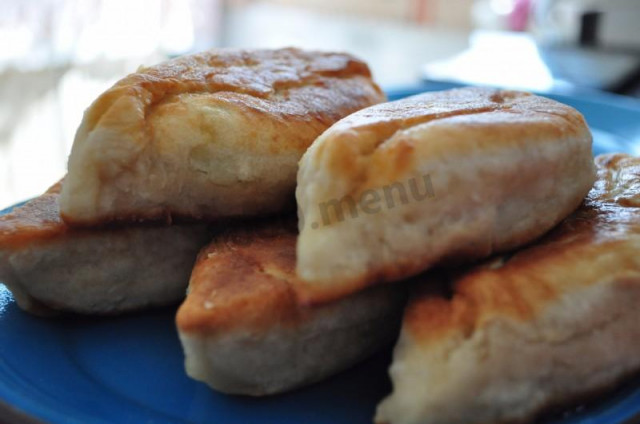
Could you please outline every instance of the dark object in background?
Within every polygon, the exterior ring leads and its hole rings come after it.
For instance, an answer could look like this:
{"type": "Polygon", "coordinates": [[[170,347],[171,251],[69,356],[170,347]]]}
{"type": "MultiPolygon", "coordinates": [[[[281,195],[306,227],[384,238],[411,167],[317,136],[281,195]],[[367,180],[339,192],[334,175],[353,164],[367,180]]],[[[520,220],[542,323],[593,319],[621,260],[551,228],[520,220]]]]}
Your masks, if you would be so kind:
{"type": "Polygon", "coordinates": [[[597,43],[597,28],[598,20],[600,16],[600,12],[587,12],[582,15],[580,33],[579,40],[579,44],[584,47],[595,47],[597,43]]]}
{"type": "Polygon", "coordinates": [[[640,25],[640,2],[633,0],[613,0],[596,2],[556,0],[545,0],[534,3],[536,36],[541,56],[555,78],[567,81],[577,86],[616,92],[621,94],[640,95],[640,25]]]}
{"type": "Polygon", "coordinates": [[[439,61],[426,64],[423,69],[423,76],[429,82],[451,82],[464,85],[484,85],[514,88],[546,93],[583,94],[597,90],[602,90],[640,97],[640,2],[636,0],[538,0],[532,3],[531,10],[527,15],[531,32],[519,32],[478,30],[472,33],[467,50],[455,56],[439,61]]]}

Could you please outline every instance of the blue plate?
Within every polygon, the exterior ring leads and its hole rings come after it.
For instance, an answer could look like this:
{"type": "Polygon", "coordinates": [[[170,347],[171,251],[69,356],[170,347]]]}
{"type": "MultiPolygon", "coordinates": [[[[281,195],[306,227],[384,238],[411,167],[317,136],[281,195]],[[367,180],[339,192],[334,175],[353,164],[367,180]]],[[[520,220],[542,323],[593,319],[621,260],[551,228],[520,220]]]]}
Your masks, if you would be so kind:
{"type": "MultiPolygon", "coordinates": [[[[269,423],[279,424],[318,423],[370,423],[377,402],[391,390],[386,371],[390,358],[390,348],[348,371],[319,384],[284,395],[261,399],[222,395],[186,377],[183,370],[183,358],[173,321],[174,308],[110,319],[93,319],[78,317],[49,320],[36,318],[20,311],[6,288],[0,283],[0,423],[37,422],[92,424],[133,423],[222,423],[226,424],[269,423]]],[[[585,97],[549,96],[575,107],[585,115],[595,135],[594,152],[623,151],[637,154],[640,150],[640,104],[623,98],[602,95],[585,97]]],[[[616,424],[626,422],[640,413],[640,381],[629,383],[604,399],[584,407],[547,418],[545,422],[557,424],[616,424]]],[[[389,96],[393,99],[429,89],[451,88],[441,84],[391,92],[389,96]]]]}

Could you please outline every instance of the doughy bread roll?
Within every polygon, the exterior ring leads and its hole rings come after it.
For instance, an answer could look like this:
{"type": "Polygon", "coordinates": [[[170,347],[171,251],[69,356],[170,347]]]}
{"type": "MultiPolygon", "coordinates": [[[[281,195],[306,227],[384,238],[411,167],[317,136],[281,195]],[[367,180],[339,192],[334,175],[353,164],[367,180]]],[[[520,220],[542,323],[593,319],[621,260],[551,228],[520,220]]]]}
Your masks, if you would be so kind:
{"type": "Polygon", "coordinates": [[[113,314],[179,302],[184,296],[192,266],[199,250],[208,240],[211,234],[206,225],[140,225],[120,228],[88,229],[71,229],[60,219],[58,203],[60,184],[56,184],[44,194],[7,214],[0,216],[0,282],[5,283],[22,309],[38,315],[46,315],[58,312],[74,312],[88,314],[113,314]]]}
{"type": "Polygon", "coordinates": [[[73,225],[89,225],[112,221],[191,219],[211,219],[228,216],[255,215],[277,212],[292,204],[299,158],[316,137],[337,120],[357,110],[384,100],[384,96],[372,80],[367,65],[347,54],[311,52],[296,49],[262,50],[221,49],[178,58],[147,68],[143,68],[121,80],[103,94],[89,107],[77,132],[68,166],[68,173],[60,200],[61,213],[66,222],[73,225]]]}
{"type": "Polygon", "coordinates": [[[301,218],[297,268],[300,281],[295,287],[303,301],[321,301],[337,298],[377,282],[398,280],[418,273],[438,263],[474,259],[521,245],[543,234],[574,210],[589,190],[594,180],[590,133],[582,116],[573,108],[548,99],[521,92],[478,88],[466,88],[424,94],[363,109],[338,122],[316,140],[301,160],[296,194],[301,218]]]}
{"type": "Polygon", "coordinates": [[[217,390],[229,393],[259,396],[278,393],[318,381],[342,370],[365,358],[396,337],[405,297],[404,286],[373,288],[335,302],[317,307],[299,306],[291,286],[295,278],[295,245],[297,232],[294,220],[288,224],[284,221],[270,222],[230,230],[201,251],[192,274],[188,297],[177,313],[177,326],[186,357],[186,371],[192,378],[202,381],[217,390]]]}
{"type": "Polygon", "coordinates": [[[598,180],[581,208],[541,240],[511,256],[497,257],[460,274],[434,276],[416,289],[405,313],[403,326],[390,371],[394,391],[378,408],[376,423],[407,424],[476,424],[530,422],[545,408],[579,400],[584,396],[608,389],[624,378],[640,371],[640,159],[619,154],[597,157],[598,180]],[[451,284],[452,293],[445,296],[430,292],[438,280],[451,284]]]}

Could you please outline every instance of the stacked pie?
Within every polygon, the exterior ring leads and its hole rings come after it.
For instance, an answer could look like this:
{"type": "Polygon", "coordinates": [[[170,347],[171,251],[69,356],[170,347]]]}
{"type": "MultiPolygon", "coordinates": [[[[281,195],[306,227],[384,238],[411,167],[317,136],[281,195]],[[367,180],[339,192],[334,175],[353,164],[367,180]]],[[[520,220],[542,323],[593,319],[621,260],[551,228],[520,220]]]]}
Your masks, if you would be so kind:
{"type": "Polygon", "coordinates": [[[551,407],[609,388],[640,369],[640,325],[635,308],[640,294],[640,159],[618,153],[592,158],[590,132],[581,114],[569,106],[524,92],[484,88],[462,88],[387,102],[365,63],[349,54],[286,49],[274,50],[221,49],[178,58],[130,74],[101,95],[86,111],[72,148],[67,175],[44,194],[0,218],[0,279],[11,289],[20,307],[34,314],[114,314],[181,302],[176,321],[188,375],[222,392],[256,396],[276,394],[321,380],[357,363],[390,343],[397,342],[390,371],[394,391],[378,406],[375,423],[428,424],[529,422],[551,407]]]}

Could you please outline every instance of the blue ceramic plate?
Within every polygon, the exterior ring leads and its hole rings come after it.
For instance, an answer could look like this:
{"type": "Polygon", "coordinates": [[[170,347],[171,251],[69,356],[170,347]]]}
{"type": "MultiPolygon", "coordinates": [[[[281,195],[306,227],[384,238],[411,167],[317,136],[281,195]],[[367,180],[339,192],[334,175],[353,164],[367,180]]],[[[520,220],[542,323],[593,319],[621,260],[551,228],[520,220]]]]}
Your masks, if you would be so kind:
{"type": "MultiPolygon", "coordinates": [[[[284,395],[261,399],[221,395],[186,377],[183,371],[183,358],[173,321],[175,308],[111,319],[91,319],[79,317],[50,320],[36,318],[20,311],[6,288],[0,283],[0,423],[37,422],[92,424],[113,423],[209,423],[229,424],[268,423],[280,424],[345,423],[351,424],[370,423],[376,403],[391,389],[385,372],[391,355],[388,349],[351,370],[322,383],[284,395]]],[[[595,138],[594,152],[622,151],[638,153],[640,144],[640,104],[617,97],[603,95],[589,98],[551,96],[582,111],[592,127],[595,138]]],[[[604,399],[570,412],[546,419],[549,424],[615,424],[627,422],[640,413],[640,381],[629,383],[604,399]]],[[[414,94],[417,89],[390,92],[391,99],[414,94]]],[[[420,89],[445,88],[450,86],[420,87],[420,89]]]]}

